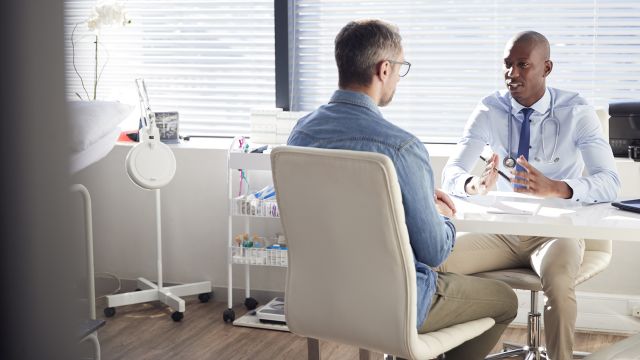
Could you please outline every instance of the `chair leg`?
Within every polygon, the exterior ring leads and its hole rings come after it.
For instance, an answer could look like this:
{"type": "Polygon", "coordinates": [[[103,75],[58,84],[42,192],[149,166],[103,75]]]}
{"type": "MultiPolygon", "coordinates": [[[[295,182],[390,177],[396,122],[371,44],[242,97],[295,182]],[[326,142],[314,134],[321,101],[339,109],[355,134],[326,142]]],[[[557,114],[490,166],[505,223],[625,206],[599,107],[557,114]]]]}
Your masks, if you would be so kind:
{"type": "Polygon", "coordinates": [[[575,351],[573,353],[573,359],[582,359],[590,355],[592,353],[587,352],[575,351]]]}
{"type": "MultiPolygon", "coordinates": [[[[406,360],[406,359],[393,356],[394,355],[384,354],[383,355],[383,360],[406,360]]],[[[439,360],[444,359],[444,354],[437,356],[437,359],[439,360]]]]}
{"type": "Polygon", "coordinates": [[[546,350],[541,344],[541,314],[538,310],[538,291],[531,291],[531,305],[527,323],[527,341],[526,345],[521,345],[509,342],[503,342],[503,352],[487,356],[484,360],[491,360],[509,358],[515,356],[522,356],[526,360],[536,360],[547,359],[546,350]]]}
{"type": "Polygon", "coordinates": [[[518,348],[516,349],[506,350],[502,352],[485,357],[485,360],[496,360],[500,359],[511,358],[515,356],[520,356],[527,355],[529,354],[528,350],[518,348]]]}
{"type": "Polygon", "coordinates": [[[360,348],[359,351],[359,360],[371,360],[371,353],[369,350],[360,348]]]}
{"type": "Polygon", "coordinates": [[[307,338],[308,356],[308,360],[320,360],[320,354],[319,343],[318,339],[311,338],[307,338]]]}

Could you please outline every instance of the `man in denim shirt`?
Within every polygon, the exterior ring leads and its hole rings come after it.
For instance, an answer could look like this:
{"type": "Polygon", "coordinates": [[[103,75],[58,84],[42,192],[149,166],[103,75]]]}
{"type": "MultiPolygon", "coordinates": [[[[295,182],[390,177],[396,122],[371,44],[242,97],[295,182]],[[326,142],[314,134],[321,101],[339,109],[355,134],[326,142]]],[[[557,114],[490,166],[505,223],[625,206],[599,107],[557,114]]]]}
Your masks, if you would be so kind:
{"type": "Polygon", "coordinates": [[[365,20],[348,23],[335,38],[335,56],[339,73],[339,88],[327,104],[299,120],[288,140],[289,145],[377,152],[387,155],[394,162],[402,195],[407,227],[415,259],[417,279],[418,329],[420,333],[433,331],[456,324],[489,316],[496,320],[496,325],[477,338],[470,340],[447,353],[447,359],[482,359],[494,346],[508,324],[515,318],[517,311],[517,299],[510,287],[501,282],[448,273],[437,273],[431,269],[443,263],[452,250],[455,242],[455,229],[449,218],[455,211],[454,205],[444,192],[434,189],[433,175],[427,150],[416,137],[384,119],[378,107],[390,104],[398,81],[409,72],[410,64],[405,61],[400,36],[396,27],[378,20],[365,20]]]}

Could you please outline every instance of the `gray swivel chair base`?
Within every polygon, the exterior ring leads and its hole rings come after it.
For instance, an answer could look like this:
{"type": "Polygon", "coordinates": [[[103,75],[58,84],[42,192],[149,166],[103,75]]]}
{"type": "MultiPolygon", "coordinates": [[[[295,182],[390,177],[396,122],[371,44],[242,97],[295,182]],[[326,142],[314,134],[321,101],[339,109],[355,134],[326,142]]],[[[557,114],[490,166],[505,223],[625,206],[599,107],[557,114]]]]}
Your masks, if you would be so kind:
{"type": "MultiPolygon", "coordinates": [[[[542,290],[541,280],[535,272],[528,268],[518,268],[478,273],[473,275],[480,277],[503,281],[515,289],[527,290],[531,292],[531,307],[528,316],[528,337],[526,345],[517,345],[510,343],[503,343],[504,352],[486,357],[486,359],[499,359],[520,356],[527,360],[549,359],[546,350],[540,343],[540,323],[541,315],[538,310],[538,292],[542,290]]],[[[597,240],[585,239],[585,250],[583,260],[575,284],[580,284],[606,268],[610,261],[612,252],[611,240],[597,240]]],[[[590,354],[585,352],[573,352],[573,359],[582,359],[590,354]]]]}
{"type": "MultiPolygon", "coordinates": [[[[511,358],[517,356],[525,360],[548,360],[549,358],[545,347],[540,344],[541,333],[540,326],[541,314],[538,310],[538,291],[531,290],[531,307],[528,315],[527,328],[527,344],[524,345],[507,342],[503,342],[503,352],[487,356],[484,360],[489,360],[511,358]]],[[[585,352],[581,352],[573,351],[573,359],[583,359],[591,353],[585,352]]]]}

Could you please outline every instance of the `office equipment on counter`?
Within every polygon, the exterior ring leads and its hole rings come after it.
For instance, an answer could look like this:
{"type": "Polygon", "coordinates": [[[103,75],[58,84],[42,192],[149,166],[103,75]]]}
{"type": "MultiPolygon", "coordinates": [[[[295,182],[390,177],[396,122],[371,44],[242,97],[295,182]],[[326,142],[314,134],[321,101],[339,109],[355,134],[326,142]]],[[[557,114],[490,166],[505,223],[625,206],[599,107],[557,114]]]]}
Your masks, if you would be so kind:
{"type": "Polygon", "coordinates": [[[622,210],[634,212],[636,213],[640,213],[640,199],[635,199],[633,200],[629,200],[617,202],[613,202],[611,205],[616,207],[622,210]]]}
{"type": "Polygon", "coordinates": [[[140,96],[144,122],[140,132],[140,142],[129,151],[126,158],[126,169],[131,180],[143,189],[155,191],[155,204],[157,260],[157,285],[144,278],[137,278],[137,285],[140,291],[111,295],[106,296],[107,306],[104,310],[105,316],[110,317],[115,315],[115,307],[159,300],[174,310],[171,316],[174,321],[179,321],[183,319],[185,308],[185,301],[179,297],[198,294],[200,302],[207,302],[211,296],[211,285],[209,281],[165,287],[163,283],[162,257],[161,220],[161,206],[160,189],[166,185],[172,180],[176,170],[176,160],[170,147],[160,141],[160,135],[155,119],[155,114],[150,108],[143,79],[136,79],[140,96]]]}
{"type": "Polygon", "coordinates": [[[621,102],[609,104],[609,141],[615,157],[629,157],[629,146],[640,146],[640,101],[634,102],[621,102]]]}

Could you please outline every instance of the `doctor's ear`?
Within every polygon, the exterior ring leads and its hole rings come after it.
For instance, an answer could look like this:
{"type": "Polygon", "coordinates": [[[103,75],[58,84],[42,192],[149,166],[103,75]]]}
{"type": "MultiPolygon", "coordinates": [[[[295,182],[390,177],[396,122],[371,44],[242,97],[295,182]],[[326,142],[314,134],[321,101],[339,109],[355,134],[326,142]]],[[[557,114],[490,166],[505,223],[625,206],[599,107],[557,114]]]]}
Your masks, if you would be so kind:
{"type": "Polygon", "coordinates": [[[553,67],[553,62],[550,60],[546,60],[545,63],[545,70],[544,77],[548,76],[551,72],[553,67]]]}

